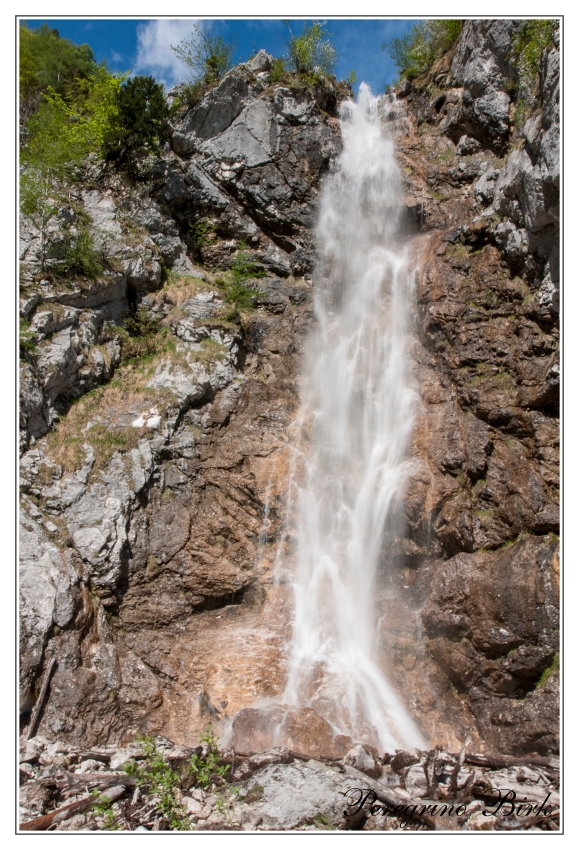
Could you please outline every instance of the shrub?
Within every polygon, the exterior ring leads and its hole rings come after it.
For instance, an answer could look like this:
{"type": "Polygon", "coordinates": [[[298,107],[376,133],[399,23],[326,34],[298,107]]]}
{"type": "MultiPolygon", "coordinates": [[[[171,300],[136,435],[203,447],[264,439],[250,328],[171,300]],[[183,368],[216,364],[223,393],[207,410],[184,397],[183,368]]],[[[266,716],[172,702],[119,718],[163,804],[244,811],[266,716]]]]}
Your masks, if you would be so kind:
{"type": "Polygon", "coordinates": [[[206,788],[213,780],[216,775],[219,779],[224,779],[231,766],[221,764],[218,744],[213,731],[212,723],[209,723],[206,731],[200,737],[200,743],[204,745],[205,754],[194,753],[189,760],[189,768],[196,784],[202,788],[206,788]]]}
{"type": "Polygon", "coordinates": [[[270,73],[270,81],[273,83],[277,82],[281,80],[286,76],[287,72],[284,61],[282,57],[277,57],[279,58],[274,59],[270,73]]]}
{"type": "Polygon", "coordinates": [[[245,243],[241,243],[239,250],[237,251],[235,259],[231,267],[234,282],[241,283],[249,279],[256,279],[264,276],[264,272],[256,263],[252,261],[248,254],[244,250],[246,247],[245,243]]]}
{"type": "Polygon", "coordinates": [[[515,126],[520,132],[535,104],[539,87],[539,62],[542,51],[554,43],[554,37],[559,27],[559,21],[555,20],[523,20],[514,35],[512,45],[511,60],[516,72],[516,78],[515,82],[517,103],[514,119],[515,126]]]}
{"type": "Polygon", "coordinates": [[[221,36],[217,36],[212,27],[204,27],[198,23],[193,26],[193,32],[188,39],[183,39],[178,46],[170,45],[173,51],[191,70],[192,83],[201,82],[210,85],[214,85],[218,83],[232,66],[232,59],[235,48],[234,42],[226,42],[221,36]]]}
{"type": "Polygon", "coordinates": [[[305,23],[302,32],[299,36],[293,36],[289,20],[285,20],[290,36],[286,42],[288,54],[287,61],[291,70],[299,74],[308,75],[319,73],[329,76],[332,74],[338,58],[338,54],[329,39],[330,34],[325,27],[326,21],[313,20],[310,24],[305,23]]]}
{"type": "Polygon", "coordinates": [[[141,740],[143,751],[145,758],[143,762],[132,761],[125,767],[125,771],[131,775],[135,775],[138,786],[145,792],[158,796],[157,808],[166,821],[171,830],[189,830],[189,824],[186,813],[177,800],[176,791],[180,783],[180,777],[169,765],[158,748],[154,738],[147,736],[141,740]]]}
{"type": "Polygon", "coordinates": [[[81,84],[74,99],[65,100],[56,90],[49,87],[43,96],[40,105],[29,121],[24,145],[21,152],[22,169],[20,196],[22,212],[30,218],[40,233],[41,254],[40,263],[42,272],[46,267],[45,245],[49,221],[64,201],[66,189],[90,154],[98,158],[104,156],[104,145],[118,116],[117,96],[123,78],[113,76],[103,69],[99,69],[81,84]]]}
{"type": "Polygon", "coordinates": [[[30,323],[25,319],[20,319],[19,336],[19,344],[20,354],[24,356],[34,351],[36,347],[36,338],[34,333],[30,328],[30,323]]]}
{"type": "Polygon", "coordinates": [[[90,279],[96,279],[103,270],[103,265],[99,252],[95,249],[93,237],[86,226],[82,226],[73,231],[69,228],[63,230],[64,239],[61,249],[61,254],[58,264],[58,271],[64,275],[77,274],[90,279]]]}
{"type": "Polygon", "coordinates": [[[553,38],[559,27],[559,20],[522,20],[521,25],[513,37],[512,52],[512,59],[515,65],[519,79],[536,89],[538,82],[539,61],[542,51],[553,43],[553,38]]]}
{"type": "Polygon", "coordinates": [[[394,38],[390,42],[382,44],[382,50],[388,52],[396,64],[400,77],[412,78],[426,72],[430,66],[452,46],[459,36],[462,29],[462,20],[430,20],[420,22],[414,25],[410,32],[400,38],[394,38]]]}
{"type": "Polygon", "coordinates": [[[141,304],[134,313],[129,316],[125,321],[125,327],[129,334],[134,337],[144,337],[152,335],[158,332],[159,328],[159,322],[148,314],[146,309],[141,304]]]}

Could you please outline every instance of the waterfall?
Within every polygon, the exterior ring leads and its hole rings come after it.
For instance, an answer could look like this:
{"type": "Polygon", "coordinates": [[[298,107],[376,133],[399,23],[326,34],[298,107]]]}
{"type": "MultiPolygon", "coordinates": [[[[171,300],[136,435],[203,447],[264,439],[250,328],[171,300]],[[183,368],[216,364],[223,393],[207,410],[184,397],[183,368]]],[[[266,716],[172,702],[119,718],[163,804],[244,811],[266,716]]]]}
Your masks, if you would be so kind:
{"type": "Polygon", "coordinates": [[[413,295],[413,273],[400,235],[401,178],[382,112],[387,98],[374,98],[367,86],[362,84],[357,102],[345,102],[340,109],[344,147],[335,171],[326,181],[321,197],[317,234],[318,258],[314,279],[317,326],[305,358],[300,422],[301,474],[294,479],[291,498],[296,525],[297,559],[293,581],[295,612],[287,681],[282,702],[289,706],[311,706],[339,732],[376,744],[391,752],[395,746],[425,746],[422,736],[378,665],[376,615],[374,600],[378,573],[390,567],[389,543],[400,524],[401,498],[411,465],[407,457],[416,399],[409,383],[407,359],[407,323],[413,295]]]}

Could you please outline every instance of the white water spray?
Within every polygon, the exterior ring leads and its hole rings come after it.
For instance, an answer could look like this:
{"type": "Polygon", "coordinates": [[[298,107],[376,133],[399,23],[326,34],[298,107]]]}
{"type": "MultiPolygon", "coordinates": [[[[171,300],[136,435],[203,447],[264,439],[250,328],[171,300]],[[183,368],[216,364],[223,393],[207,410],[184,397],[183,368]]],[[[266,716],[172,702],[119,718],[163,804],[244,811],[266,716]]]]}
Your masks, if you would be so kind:
{"type": "Polygon", "coordinates": [[[407,450],[413,426],[415,396],[409,385],[406,343],[407,318],[412,296],[412,276],[399,237],[401,180],[392,145],[380,116],[380,102],[363,83],[357,102],[342,105],[343,150],[336,172],[325,182],[317,234],[319,255],[315,278],[315,306],[319,327],[312,340],[305,366],[305,385],[301,415],[302,432],[309,437],[304,477],[293,498],[297,513],[297,563],[295,579],[295,620],[287,683],[282,699],[286,705],[312,706],[340,732],[391,750],[396,746],[425,746],[421,734],[377,664],[374,596],[378,569],[388,569],[387,532],[394,533],[409,468],[407,450]]]}

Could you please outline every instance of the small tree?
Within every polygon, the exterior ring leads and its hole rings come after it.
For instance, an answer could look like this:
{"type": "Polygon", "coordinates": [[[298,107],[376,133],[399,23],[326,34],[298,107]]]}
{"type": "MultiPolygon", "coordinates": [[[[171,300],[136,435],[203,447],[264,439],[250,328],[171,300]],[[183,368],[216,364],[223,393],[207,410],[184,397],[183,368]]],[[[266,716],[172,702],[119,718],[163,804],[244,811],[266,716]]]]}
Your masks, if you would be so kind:
{"type": "Polygon", "coordinates": [[[173,51],[191,70],[191,82],[202,82],[209,85],[214,85],[219,82],[232,66],[232,60],[235,48],[235,42],[226,42],[221,36],[217,36],[212,28],[204,28],[198,23],[194,25],[193,32],[189,38],[182,40],[178,46],[170,45],[173,51]]]}
{"type": "Polygon", "coordinates": [[[168,137],[168,123],[170,110],[165,100],[163,87],[155,81],[153,77],[138,76],[126,81],[118,91],[118,117],[112,126],[106,144],[108,158],[128,167],[129,171],[134,168],[136,159],[148,151],[158,152],[162,144],[168,137]]]}
{"type": "Polygon", "coordinates": [[[299,74],[311,75],[317,72],[321,72],[328,76],[332,75],[338,58],[338,54],[329,39],[330,34],[325,27],[326,21],[313,20],[310,24],[305,23],[302,33],[298,36],[293,35],[289,20],[285,20],[289,33],[289,38],[286,42],[288,53],[287,60],[291,69],[299,74]]]}

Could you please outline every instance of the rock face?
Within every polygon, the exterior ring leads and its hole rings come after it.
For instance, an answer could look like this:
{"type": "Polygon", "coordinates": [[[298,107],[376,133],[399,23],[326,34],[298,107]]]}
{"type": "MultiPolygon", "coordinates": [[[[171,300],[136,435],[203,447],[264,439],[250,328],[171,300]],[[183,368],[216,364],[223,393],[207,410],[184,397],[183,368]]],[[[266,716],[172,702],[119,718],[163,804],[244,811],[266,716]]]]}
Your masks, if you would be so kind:
{"type": "Polygon", "coordinates": [[[423,719],[444,702],[457,730],[448,745],[475,729],[485,744],[499,751],[553,750],[557,728],[558,568],[558,279],[558,49],[545,50],[540,61],[540,104],[525,124],[522,140],[508,153],[509,121],[504,132],[488,116],[509,114],[509,107],[500,112],[512,71],[505,63],[514,22],[467,22],[453,54],[431,72],[443,92],[437,106],[424,107],[424,89],[409,91],[407,99],[411,120],[399,147],[409,210],[422,198],[422,234],[415,242],[418,269],[415,361],[415,378],[423,399],[415,427],[413,454],[417,465],[406,490],[406,537],[398,542],[401,565],[399,594],[384,600],[400,634],[384,638],[400,689],[413,693],[412,702],[423,719]],[[444,677],[438,686],[431,672],[428,687],[421,687],[419,670],[426,672],[433,659],[444,677]],[[488,85],[480,88],[484,68],[488,68],[488,85]],[[507,155],[501,162],[495,158],[497,150],[507,155]],[[399,613],[397,600],[408,601],[399,613]],[[442,695],[442,681],[452,692],[442,695]]]}
{"type": "MultiPolygon", "coordinates": [[[[50,657],[58,658],[38,734],[79,746],[130,742],[138,732],[164,734],[191,745],[210,719],[238,737],[237,750],[271,748],[278,716],[256,721],[254,701],[283,693],[289,589],[273,581],[273,566],[286,515],[285,494],[291,466],[291,423],[296,411],[303,337],[312,325],[311,279],[318,186],[341,148],[338,122],[330,111],[337,94],[270,84],[268,54],[237,68],[175,123],[171,146],[152,167],[149,183],[128,186],[107,171],[71,189],[71,207],[60,210],[47,239],[47,271],[39,271],[40,234],[23,221],[21,315],[30,341],[22,357],[21,703],[26,723],[50,657]],[[96,280],[59,274],[59,233],[85,221],[107,260],[96,280]],[[235,319],[223,275],[242,252],[264,274],[250,285],[252,309],[235,319]],[[138,306],[156,330],[152,350],[123,328],[138,306]]],[[[438,94],[417,83],[405,87],[406,118],[396,142],[405,184],[406,219],[416,262],[416,313],[412,333],[413,379],[421,397],[412,448],[414,468],[405,496],[406,530],[384,557],[385,582],[377,589],[380,652],[385,668],[429,742],[457,751],[468,733],[481,750],[550,752],[557,749],[558,549],[558,50],[551,46],[540,58],[540,105],[528,118],[520,141],[513,136],[509,54],[515,21],[468,21],[453,52],[430,72],[438,94]]],[[[377,756],[301,709],[283,717],[299,752],[338,757],[372,777],[377,756]]],[[[264,767],[263,822],[276,827],[275,769],[264,767]]],[[[284,829],[314,815],[288,811],[284,829]]],[[[314,782],[305,766],[295,767],[300,782],[314,782]]]]}

